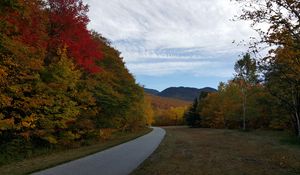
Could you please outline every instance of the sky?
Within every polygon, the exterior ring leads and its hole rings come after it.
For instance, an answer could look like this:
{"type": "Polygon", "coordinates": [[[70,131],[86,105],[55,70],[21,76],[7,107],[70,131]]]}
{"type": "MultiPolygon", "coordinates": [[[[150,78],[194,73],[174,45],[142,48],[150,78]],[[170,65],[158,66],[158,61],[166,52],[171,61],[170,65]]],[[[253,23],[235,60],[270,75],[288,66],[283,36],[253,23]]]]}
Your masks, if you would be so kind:
{"type": "Polygon", "coordinates": [[[134,76],[139,84],[143,85],[147,88],[162,90],[168,87],[180,86],[201,88],[207,86],[217,88],[220,81],[225,82],[233,77],[234,71],[233,67],[235,62],[243,52],[247,51],[246,46],[236,44],[242,41],[247,41],[251,36],[255,36],[255,32],[250,27],[249,23],[242,21],[233,21],[234,16],[240,13],[238,4],[229,0],[118,0],[83,0],[90,6],[88,15],[91,21],[88,26],[89,29],[95,30],[111,41],[113,46],[120,51],[127,67],[134,76]]]}

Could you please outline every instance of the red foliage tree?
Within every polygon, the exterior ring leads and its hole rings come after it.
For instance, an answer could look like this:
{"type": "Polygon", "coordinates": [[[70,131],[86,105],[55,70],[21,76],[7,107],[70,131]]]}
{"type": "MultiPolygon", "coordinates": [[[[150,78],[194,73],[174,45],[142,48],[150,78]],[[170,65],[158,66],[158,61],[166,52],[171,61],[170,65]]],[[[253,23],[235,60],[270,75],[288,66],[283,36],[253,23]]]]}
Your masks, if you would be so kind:
{"type": "Polygon", "coordinates": [[[89,20],[86,13],[88,12],[88,6],[83,4],[82,0],[48,0],[49,4],[49,16],[50,20],[49,33],[51,40],[49,43],[49,49],[53,51],[57,50],[57,47],[61,47],[63,45],[67,45],[68,49],[68,55],[74,59],[77,64],[83,67],[87,71],[92,73],[96,73],[100,71],[100,68],[96,64],[97,60],[101,59],[102,55],[98,44],[93,40],[91,35],[87,28],[89,20]]]}
{"type": "Polygon", "coordinates": [[[0,18],[1,24],[5,24],[1,27],[0,32],[15,42],[19,42],[29,48],[33,55],[38,51],[42,51],[46,49],[47,45],[47,30],[46,32],[47,18],[46,13],[42,10],[44,5],[41,1],[37,0],[18,0],[11,2],[7,1],[8,4],[6,8],[2,8],[3,12],[1,14],[0,18]]]}

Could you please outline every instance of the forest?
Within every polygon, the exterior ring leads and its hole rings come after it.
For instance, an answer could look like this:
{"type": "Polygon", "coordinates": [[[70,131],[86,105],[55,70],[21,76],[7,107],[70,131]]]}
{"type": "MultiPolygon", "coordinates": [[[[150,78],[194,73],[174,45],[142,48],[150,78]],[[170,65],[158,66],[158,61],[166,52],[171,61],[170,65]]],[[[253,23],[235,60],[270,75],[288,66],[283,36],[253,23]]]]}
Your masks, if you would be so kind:
{"type": "Polygon", "coordinates": [[[107,138],[114,132],[133,132],[147,126],[147,102],[144,96],[143,90],[136,82],[125,66],[119,51],[112,47],[109,41],[98,33],[87,29],[89,19],[87,15],[88,7],[80,0],[49,0],[45,1],[35,0],[0,0],[0,7],[0,145],[0,165],[11,159],[30,156],[35,151],[44,148],[50,149],[58,147],[76,147],[87,144],[92,140],[99,140],[107,138]]]}
{"type": "Polygon", "coordinates": [[[222,128],[250,130],[251,129],[273,129],[280,130],[291,129],[291,125],[289,115],[289,111],[281,106],[280,101],[269,92],[265,84],[260,83],[258,76],[257,64],[255,60],[251,58],[249,54],[246,54],[243,58],[237,61],[235,65],[236,74],[234,78],[226,83],[220,82],[217,93],[203,93],[197,98],[189,109],[185,114],[185,118],[189,126],[196,127],[222,128]]]}
{"type": "Polygon", "coordinates": [[[193,127],[228,128],[247,130],[261,128],[292,131],[300,139],[300,51],[299,47],[300,43],[300,6],[299,1],[291,0],[268,0],[264,1],[246,0],[235,0],[241,6],[242,14],[235,19],[237,20],[250,21],[252,27],[259,33],[259,38],[252,38],[249,44],[249,50],[236,62],[234,67],[235,73],[234,77],[226,83],[220,82],[217,93],[203,93],[195,100],[193,104],[185,114],[187,124],[193,127]],[[263,56],[261,52],[267,52],[263,56]],[[262,25],[266,25],[265,29],[262,25]]]}
{"type": "Polygon", "coordinates": [[[146,115],[153,120],[149,123],[153,125],[154,126],[168,126],[185,125],[185,121],[183,117],[184,112],[188,109],[187,108],[191,103],[192,102],[171,98],[163,97],[146,93],[145,94],[147,99],[149,99],[150,105],[151,105],[148,111],[151,111],[151,115],[146,115]]]}

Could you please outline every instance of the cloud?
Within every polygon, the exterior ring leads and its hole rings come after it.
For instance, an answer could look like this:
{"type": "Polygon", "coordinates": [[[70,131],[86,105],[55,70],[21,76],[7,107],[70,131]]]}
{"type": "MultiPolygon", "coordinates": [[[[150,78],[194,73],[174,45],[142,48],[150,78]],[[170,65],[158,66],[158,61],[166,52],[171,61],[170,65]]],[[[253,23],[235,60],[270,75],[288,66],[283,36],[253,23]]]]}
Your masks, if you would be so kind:
{"type": "Polygon", "coordinates": [[[237,6],[228,0],[159,0],[85,0],[90,6],[89,16],[91,20],[89,27],[103,34],[103,36],[111,40],[114,46],[121,51],[127,66],[132,73],[146,75],[158,76],[164,74],[171,74],[175,72],[195,72],[195,75],[202,76],[211,76],[211,69],[220,69],[219,73],[214,74],[214,76],[232,76],[229,72],[229,66],[232,66],[235,60],[234,55],[236,56],[246,49],[242,47],[237,47],[231,42],[234,40],[240,41],[245,40],[254,35],[253,31],[249,28],[249,23],[243,22],[234,22],[230,20],[238,11],[237,6]]]}
{"type": "Polygon", "coordinates": [[[191,61],[187,62],[179,61],[174,61],[172,62],[161,62],[139,63],[128,63],[127,65],[130,70],[138,74],[139,75],[162,76],[169,75],[175,73],[183,73],[188,72],[195,75],[197,77],[230,77],[232,74],[232,68],[225,68],[217,63],[213,63],[208,61],[191,61]]]}

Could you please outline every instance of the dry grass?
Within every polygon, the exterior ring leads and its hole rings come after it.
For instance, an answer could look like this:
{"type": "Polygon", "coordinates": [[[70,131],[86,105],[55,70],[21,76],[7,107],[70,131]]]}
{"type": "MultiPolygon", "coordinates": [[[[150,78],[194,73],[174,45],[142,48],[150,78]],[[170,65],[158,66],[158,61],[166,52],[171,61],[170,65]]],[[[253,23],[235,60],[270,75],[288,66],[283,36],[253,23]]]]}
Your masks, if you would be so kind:
{"type": "Polygon", "coordinates": [[[0,167],[0,175],[16,175],[27,174],[44,169],[76,159],[82,157],[92,154],[125,142],[146,134],[152,130],[148,128],[135,133],[127,133],[115,135],[112,139],[107,141],[79,148],[54,152],[50,154],[37,157],[6,165],[0,167]]]}
{"type": "Polygon", "coordinates": [[[300,147],[298,146],[283,144],[280,140],[282,136],[282,132],[261,131],[249,132],[244,132],[229,130],[205,129],[175,128],[168,127],[166,136],[164,140],[154,154],[141,165],[132,175],[175,175],[179,174],[196,175],[293,175],[300,174],[300,147]]]}

